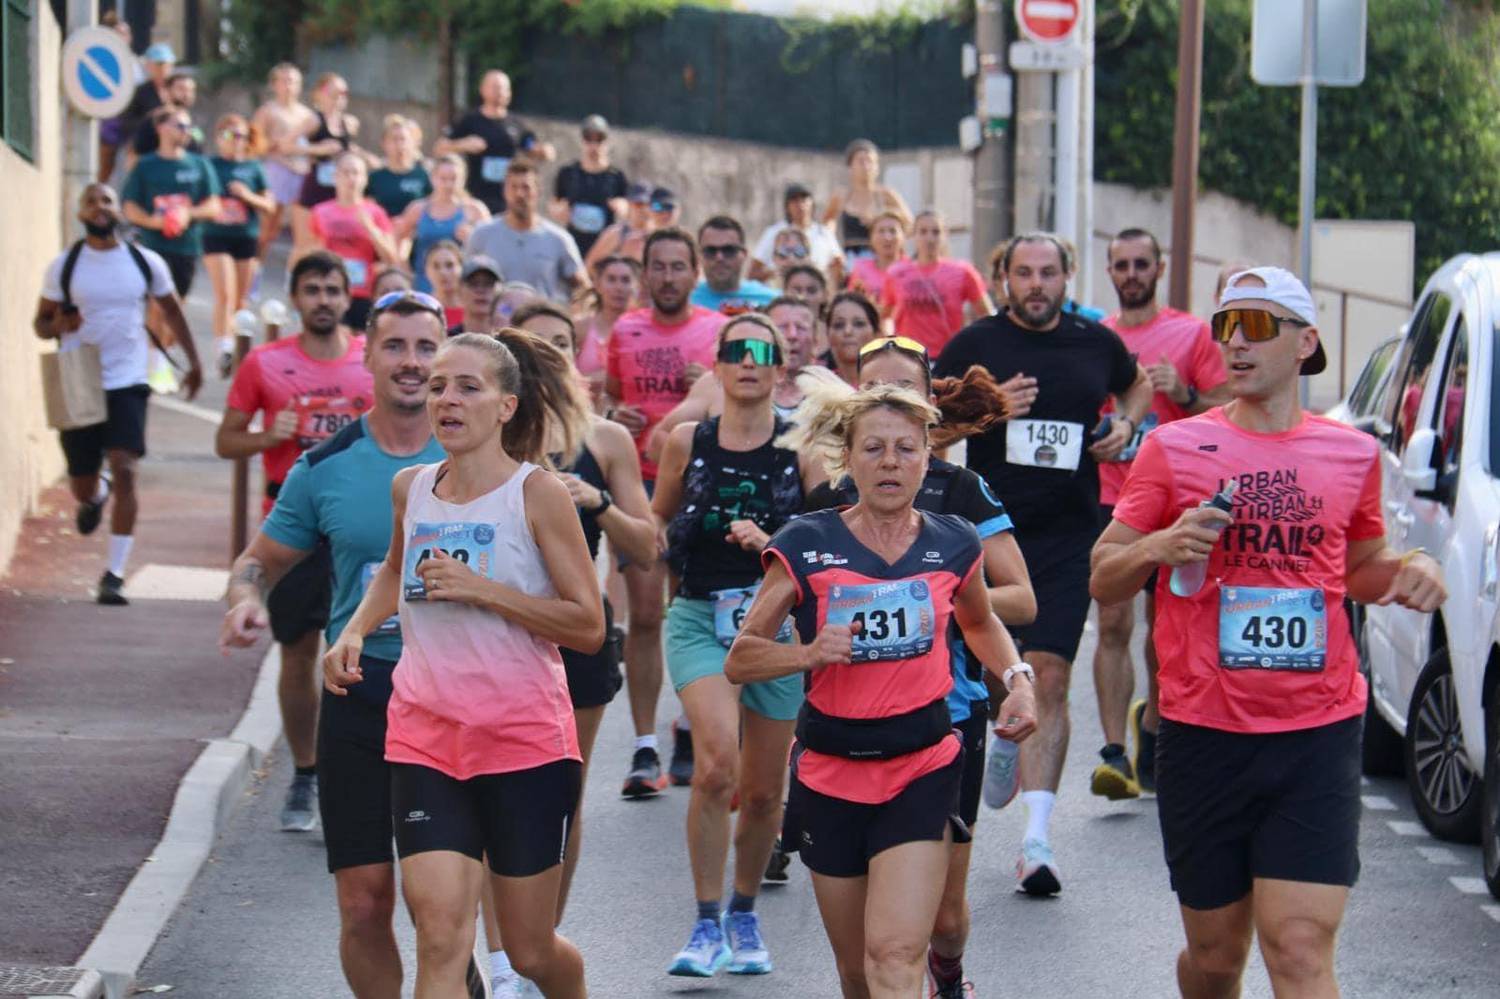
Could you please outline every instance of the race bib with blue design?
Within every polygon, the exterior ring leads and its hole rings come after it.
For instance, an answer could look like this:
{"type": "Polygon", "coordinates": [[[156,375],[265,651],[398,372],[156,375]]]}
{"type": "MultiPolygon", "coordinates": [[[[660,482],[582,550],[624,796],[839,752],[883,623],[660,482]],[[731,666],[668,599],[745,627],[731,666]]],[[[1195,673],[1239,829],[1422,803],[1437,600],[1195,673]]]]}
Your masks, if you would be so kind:
{"type": "Polygon", "coordinates": [[[481,162],[481,176],[485,181],[493,183],[500,183],[504,181],[510,161],[510,157],[490,156],[484,156],[481,162]]]}
{"type": "Polygon", "coordinates": [[[570,224],[575,230],[585,233],[598,233],[607,225],[608,219],[607,210],[601,206],[585,203],[574,203],[571,209],[570,224]]]}
{"type": "Polygon", "coordinates": [[[327,188],[332,188],[334,184],[336,168],[334,161],[329,160],[318,163],[315,169],[315,180],[318,185],[327,188]]]}
{"type": "MultiPolygon", "coordinates": [[[[361,593],[367,592],[375,574],[383,564],[382,560],[365,563],[361,569],[361,593]]],[[[399,615],[392,615],[379,625],[373,633],[377,635],[400,635],[399,615]]]]}
{"type": "Polygon", "coordinates": [[[1225,586],[1221,588],[1219,638],[1221,667],[1228,669],[1258,669],[1315,672],[1325,668],[1327,641],[1327,619],[1324,592],[1319,588],[1307,589],[1225,586]]]}
{"type": "Polygon", "coordinates": [[[922,656],[932,651],[936,630],[936,615],[929,584],[923,579],[878,583],[833,585],[828,592],[826,624],[859,625],[859,632],[853,636],[852,657],[854,662],[909,659],[922,656]]]}
{"type": "Polygon", "coordinates": [[[361,288],[368,282],[368,263],[362,259],[348,258],[341,258],[349,279],[349,286],[352,290],[361,288]]]}
{"type": "MultiPolygon", "coordinates": [[[[713,592],[714,606],[714,630],[717,641],[725,648],[729,648],[742,628],[745,617],[759,589],[758,584],[751,587],[721,590],[713,592]]],[[[793,627],[791,618],[787,617],[774,638],[779,642],[788,642],[792,641],[793,627]]]]}
{"type": "Polygon", "coordinates": [[[403,579],[403,594],[408,601],[427,600],[425,583],[415,570],[438,549],[467,566],[481,577],[492,578],[495,559],[495,531],[493,523],[417,523],[407,541],[405,548],[403,579]]]}

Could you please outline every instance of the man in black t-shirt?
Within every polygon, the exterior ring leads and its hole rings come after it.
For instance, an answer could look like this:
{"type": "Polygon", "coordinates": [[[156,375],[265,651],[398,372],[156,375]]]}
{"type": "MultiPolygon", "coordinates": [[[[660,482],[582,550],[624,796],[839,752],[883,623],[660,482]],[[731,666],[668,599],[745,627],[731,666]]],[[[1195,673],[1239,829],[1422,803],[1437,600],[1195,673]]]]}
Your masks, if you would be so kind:
{"type": "Polygon", "coordinates": [[[494,216],[505,211],[504,182],[510,160],[522,152],[535,159],[550,161],[555,158],[554,148],[510,115],[508,110],[512,95],[510,78],[502,70],[492,69],[483,74],[479,88],[480,106],[468,112],[446,129],[434,145],[434,156],[456,153],[466,156],[468,168],[467,190],[484,203],[494,216]]]}
{"type": "MultiPolygon", "coordinates": [[[[166,87],[169,105],[190,115],[196,102],[197,87],[195,78],[186,72],[177,72],[168,77],[166,87]]],[[[131,139],[132,166],[136,158],[158,151],[159,145],[156,126],[153,121],[153,115],[148,115],[135,131],[131,139]]],[[[189,152],[203,155],[203,131],[195,125],[191,128],[186,148],[189,152]]]]}
{"type": "Polygon", "coordinates": [[[968,466],[987,481],[1009,512],[1030,574],[1038,610],[1035,623],[1014,630],[1024,658],[1035,669],[1039,735],[1021,746],[1019,780],[1030,813],[1018,871],[1022,891],[1044,896],[1061,890],[1048,838],[1048,825],[1060,780],[1070,733],[1067,698],[1071,669],[1089,608],[1090,551],[1099,531],[1097,461],[1107,461],[1122,451],[1151,402],[1152,385],[1115,332],[1076,314],[1062,312],[1070,261],[1060,241],[1047,233],[1013,238],[1001,257],[1007,306],[996,315],[980,319],[954,336],[935,364],[935,376],[962,376],[972,364],[984,365],[999,383],[1021,376],[1008,421],[968,441],[968,466]],[[1099,424],[1100,407],[1111,394],[1118,404],[1108,431],[1099,424]]]}
{"type": "Polygon", "coordinates": [[[609,163],[608,123],[601,115],[591,114],[582,121],[582,151],[579,159],[562,167],[556,176],[553,199],[548,209],[553,221],[565,226],[573,237],[581,255],[586,255],[605,228],[628,211],[626,174],[609,163]]]}

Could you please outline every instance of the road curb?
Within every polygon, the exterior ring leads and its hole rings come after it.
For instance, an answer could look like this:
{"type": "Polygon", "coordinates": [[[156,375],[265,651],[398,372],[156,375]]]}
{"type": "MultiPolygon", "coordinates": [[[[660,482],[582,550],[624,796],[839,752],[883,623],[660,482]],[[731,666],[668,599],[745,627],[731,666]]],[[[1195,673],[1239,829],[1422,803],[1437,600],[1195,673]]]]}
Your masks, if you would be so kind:
{"type": "Polygon", "coordinates": [[[102,978],[103,989],[83,995],[122,999],[129,994],[136,975],[213,849],[218,833],[248,785],[251,773],[260,765],[280,737],[280,720],[276,689],[280,666],[279,646],[273,644],[262,661],[245,711],[229,737],[210,740],[179,784],[164,833],[128,886],[76,966],[102,978]]]}

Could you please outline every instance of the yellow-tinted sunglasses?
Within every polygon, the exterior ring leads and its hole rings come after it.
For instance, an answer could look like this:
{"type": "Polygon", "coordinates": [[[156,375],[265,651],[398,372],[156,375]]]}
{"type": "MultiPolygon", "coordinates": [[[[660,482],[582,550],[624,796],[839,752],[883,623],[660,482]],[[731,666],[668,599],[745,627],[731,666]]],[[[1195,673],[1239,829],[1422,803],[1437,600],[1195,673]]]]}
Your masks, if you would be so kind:
{"type": "Polygon", "coordinates": [[[911,355],[921,360],[924,364],[928,363],[929,355],[926,347],[920,342],[905,336],[889,336],[874,338],[860,348],[857,360],[857,368],[861,368],[867,359],[885,350],[893,350],[911,355]]]}
{"type": "Polygon", "coordinates": [[[1214,314],[1211,320],[1211,333],[1214,341],[1223,344],[1229,343],[1236,329],[1241,331],[1246,341],[1254,343],[1272,340],[1280,334],[1281,324],[1286,323],[1302,329],[1312,325],[1300,319],[1277,316],[1269,311],[1258,309],[1226,309],[1214,314]]]}

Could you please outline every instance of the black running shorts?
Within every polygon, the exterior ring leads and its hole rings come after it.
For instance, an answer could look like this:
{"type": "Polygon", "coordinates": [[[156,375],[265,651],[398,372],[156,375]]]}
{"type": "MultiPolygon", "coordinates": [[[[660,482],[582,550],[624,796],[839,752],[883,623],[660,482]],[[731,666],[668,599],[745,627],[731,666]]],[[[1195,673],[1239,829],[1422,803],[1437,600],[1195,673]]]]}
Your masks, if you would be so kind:
{"type": "Polygon", "coordinates": [[[831,797],[809,789],[794,777],[791,784],[788,812],[795,815],[796,833],[797,849],[807,867],[816,873],[833,877],[857,877],[867,875],[870,860],[879,853],[908,842],[941,841],[948,828],[952,828],[954,842],[968,842],[970,833],[957,816],[963,760],[961,755],[945,767],[916,779],[894,798],[882,804],[864,804],[831,797]]]}
{"type": "Polygon", "coordinates": [[[1162,719],[1156,745],[1156,778],[1159,815],[1172,886],[1183,906],[1201,911],[1219,908],[1244,898],[1257,878],[1352,886],[1360,870],[1358,851],[1362,717],[1356,717],[1311,729],[1271,734],[1233,733],[1162,719]]]}
{"type": "Polygon", "coordinates": [[[958,815],[972,831],[977,819],[986,763],[986,749],[988,734],[992,723],[988,717],[988,700],[971,701],[969,718],[958,725],[957,730],[963,745],[963,762],[960,784],[958,815]]]}
{"type": "MultiPolygon", "coordinates": [[[[386,711],[384,704],[351,694],[337,696],[324,691],[318,720],[317,769],[320,811],[329,871],[393,861],[390,765],[385,761],[386,711]]],[[[383,682],[387,690],[394,663],[362,655],[360,664],[366,683],[383,682]]]]}
{"type": "Polygon", "coordinates": [[[560,650],[567,677],[572,706],[576,709],[601,707],[611,702],[623,684],[621,666],[623,647],[623,632],[615,629],[611,602],[606,598],[604,602],[606,633],[605,642],[597,653],[587,654],[564,648],[560,650]]]}
{"type": "Polygon", "coordinates": [[[1031,534],[1030,538],[1017,532],[1016,539],[1024,557],[1037,604],[1037,616],[1031,624],[1012,628],[1012,632],[1022,652],[1038,651],[1050,653],[1072,662],[1076,656],[1091,601],[1089,593],[1090,554],[1097,535],[1091,532],[1074,530],[1060,534],[1031,534]]]}
{"type": "Polygon", "coordinates": [[[405,858],[418,853],[440,850],[459,852],[476,860],[486,858],[492,873],[504,877],[530,877],[560,864],[581,791],[581,763],[567,759],[541,766],[511,773],[481,775],[461,781],[428,766],[392,763],[392,812],[398,856],[405,858]]]}
{"type": "Polygon", "coordinates": [[[294,644],[309,633],[326,627],[330,613],[333,569],[330,549],[326,542],[320,542],[310,554],[290,570],[268,593],[266,603],[273,637],[280,644],[294,644]]]}
{"type": "Polygon", "coordinates": [[[121,450],[140,458],[147,452],[145,435],[148,405],[151,389],[146,384],[105,391],[107,413],[105,422],[59,432],[60,443],[65,456],[68,476],[76,478],[96,475],[103,466],[105,453],[112,450],[121,450]]]}

